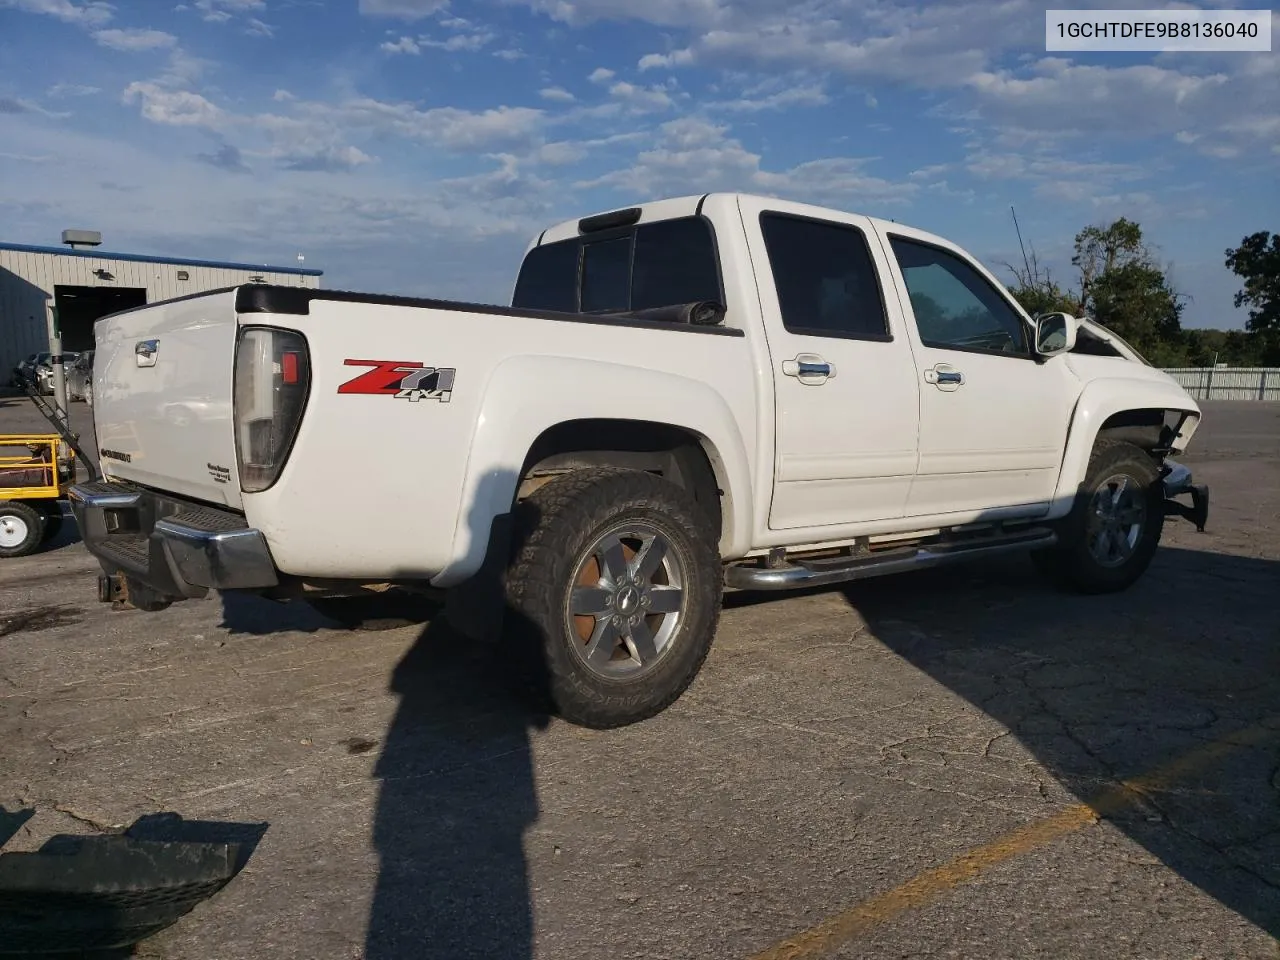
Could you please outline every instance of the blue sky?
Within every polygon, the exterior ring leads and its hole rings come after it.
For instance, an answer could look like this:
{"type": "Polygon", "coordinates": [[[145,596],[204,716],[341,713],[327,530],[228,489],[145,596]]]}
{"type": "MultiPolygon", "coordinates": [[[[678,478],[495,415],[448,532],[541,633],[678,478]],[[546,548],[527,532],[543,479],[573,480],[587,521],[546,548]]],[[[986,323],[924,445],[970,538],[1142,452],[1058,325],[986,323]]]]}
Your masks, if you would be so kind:
{"type": "Polygon", "coordinates": [[[945,0],[920,7],[887,0],[233,0],[0,0],[0,240],[53,244],[66,226],[102,230],[106,249],[289,264],[301,250],[330,287],[504,301],[529,238],[554,221],[651,198],[731,188],[826,204],[931,229],[965,245],[1007,281],[1006,262],[1021,261],[1008,209],[1015,204],[1024,236],[1058,278],[1074,282],[1069,247],[1079,228],[1125,216],[1138,220],[1190,302],[1185,326],[1239,327],[1245,316],[1230,304],[1238,283],[1223,264],[1224,250],[1255,230],[1280,230],[1280,54],[1045,54],[1044,5],[1022,0],[945,0]]]}

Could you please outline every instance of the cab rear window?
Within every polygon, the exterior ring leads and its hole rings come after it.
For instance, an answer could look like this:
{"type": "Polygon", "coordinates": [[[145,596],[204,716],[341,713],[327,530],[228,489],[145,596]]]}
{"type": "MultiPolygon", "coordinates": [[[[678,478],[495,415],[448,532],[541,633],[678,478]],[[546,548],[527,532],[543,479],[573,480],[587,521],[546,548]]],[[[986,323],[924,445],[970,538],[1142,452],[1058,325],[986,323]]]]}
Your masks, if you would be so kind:
{"type": "Polygon", "coordinates": [[[647,309],[704,300],[724,302],[718,259],[710,223],[702,216],[692,216],[594,234],[539,246],[527,253],[517,280],[512,306],[517,308],[589,313],[647,309]]]}

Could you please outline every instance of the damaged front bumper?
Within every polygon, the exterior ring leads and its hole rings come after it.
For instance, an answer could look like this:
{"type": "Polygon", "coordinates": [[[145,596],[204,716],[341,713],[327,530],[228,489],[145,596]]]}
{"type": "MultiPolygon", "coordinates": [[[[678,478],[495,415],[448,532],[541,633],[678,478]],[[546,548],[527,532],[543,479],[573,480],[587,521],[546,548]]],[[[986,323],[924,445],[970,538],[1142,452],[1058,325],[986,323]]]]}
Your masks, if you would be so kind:
{"type": "Polygon", "coordinates": [[[1171,460],[1166,460],[1161,470],[1164,493],[1164,512],[1166,516],[1179,516],[1192,522],[1200,532],[1204,532],[1207,521],[1209,502],[1209,491],[1207,485],[1198,485],[1194,483],[1191,471],[1186,467],[1171,460]],[[1192,500],[1189,505],[1175,498],[1188,494],[1192,500]]]}

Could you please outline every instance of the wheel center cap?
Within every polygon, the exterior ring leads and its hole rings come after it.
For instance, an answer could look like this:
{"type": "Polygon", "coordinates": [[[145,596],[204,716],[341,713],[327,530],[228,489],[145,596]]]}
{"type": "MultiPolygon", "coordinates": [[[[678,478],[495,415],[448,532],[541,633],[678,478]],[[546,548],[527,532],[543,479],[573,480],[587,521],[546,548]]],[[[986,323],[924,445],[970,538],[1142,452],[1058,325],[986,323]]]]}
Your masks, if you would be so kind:
{"type": "Polygon", "coordinates": [[[627,585],[617,592],[615,602],[616,608],[620,614],[629,615],[639,607],[641,597],[640,592],[635,586],[627,585]]]}

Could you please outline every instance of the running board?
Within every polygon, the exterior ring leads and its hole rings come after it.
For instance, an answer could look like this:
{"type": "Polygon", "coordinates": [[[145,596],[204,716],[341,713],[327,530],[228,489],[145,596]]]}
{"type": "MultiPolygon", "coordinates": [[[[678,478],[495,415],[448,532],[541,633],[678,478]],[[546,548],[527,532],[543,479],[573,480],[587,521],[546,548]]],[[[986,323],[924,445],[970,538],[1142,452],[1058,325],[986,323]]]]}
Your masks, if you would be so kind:
{"type": "Polygon", "coordinates": [[[944,564],[1016,551],[1051,547],[1057,543],[1057,534],[1041,526],[1014,533],[943,542],[850,557],[803,559],[777,566],[729,565],[725,571],[726,586],[747,590],[782,590],[826,585],[939,566],[944,564]]]}

